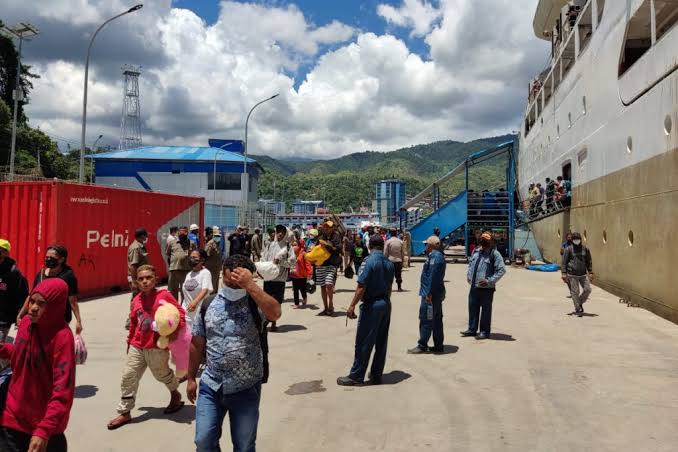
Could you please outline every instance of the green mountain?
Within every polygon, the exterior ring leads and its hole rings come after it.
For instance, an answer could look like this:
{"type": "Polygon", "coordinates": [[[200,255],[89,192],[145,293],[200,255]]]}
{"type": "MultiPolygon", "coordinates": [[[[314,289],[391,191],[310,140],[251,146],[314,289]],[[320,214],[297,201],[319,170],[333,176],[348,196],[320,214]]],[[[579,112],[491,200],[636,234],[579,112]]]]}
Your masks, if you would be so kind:
{"type": "MultiPolygon", "coordinates": [[[[251,155],[267,171],[260,180],[259,193],[260,198],[273,198],[285,201],[289,210],[294,199],[323,199],[333,212],[357,210],[362,206],[370,207],[374,194],[374,184],[382,179],[397,178],[406,181],[408,195],[413,196],[475,152],[515,139],[511,134],[497,137],[485,138],[469,142],[445,141],[413,146],[389,152],[368,151],[355,153],[331,160],[280,160],[265,156],[251,155]]],[[[504,183],[505,164],[498,159],[473,169],[472,180],[480,188],[498,187],[504,183]]],[[[454,195],[463,188],[463,178],[459,178],[442,187],[442,197],[454,195]]]]}

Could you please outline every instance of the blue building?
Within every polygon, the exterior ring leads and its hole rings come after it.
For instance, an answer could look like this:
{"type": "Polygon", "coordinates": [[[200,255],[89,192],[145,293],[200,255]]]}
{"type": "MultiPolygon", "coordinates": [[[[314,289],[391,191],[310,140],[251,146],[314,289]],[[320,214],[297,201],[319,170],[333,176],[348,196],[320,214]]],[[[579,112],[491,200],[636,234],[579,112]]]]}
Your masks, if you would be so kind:
{"type": "Polygon", "coordinates": [[[320,200],[297,200],[292,205],[293,209],[293,213],[299,215],[313,215],[318,213],[318,209],[323,209],[325,206],[324,201],[320,200]]]}
{"type": "Polygon", "coordinates": [[[400,207],[406,203],[406,183],[399,180],[382,180],[375,184],[375,197],[373,210],[377,212],[379,220],[383,226],[389,225],[400,226],[400,207]]]}
{"type": "Polygon", "coordinates": [[[100,185],[112,186],[201,197],[205,198],[205,224],[222,226],[227,229],[231,229],[241,222],[256,224],[253,212],[257,211],[257,186],[259,177],[263,172],[263,168],[253,159],[247,158],[247,178],[244,173],[244,158],[242,142],[238,140],[210,140],[210,147],[156,146],[150,146],[90,155],[95,163],[95,182],[100,185]],[[247,185],[245,198],[241,188],[247,185]],[[245,202],[246,207],[244,216],[241,209],[245,202]]]}

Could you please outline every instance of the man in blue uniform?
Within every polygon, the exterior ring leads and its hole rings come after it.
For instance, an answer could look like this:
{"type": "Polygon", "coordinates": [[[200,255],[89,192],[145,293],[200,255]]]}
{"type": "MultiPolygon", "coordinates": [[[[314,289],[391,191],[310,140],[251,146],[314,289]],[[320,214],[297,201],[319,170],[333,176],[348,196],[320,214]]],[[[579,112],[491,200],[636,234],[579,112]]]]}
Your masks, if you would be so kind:
{"type": "Polygon", "coordinates": [[[467,280],[470,285],[469,302],[469,328],[460,334],[465,337],[474,336],[479,340],[490,338],[491,328],[492,304],[496,284],[506,272],[502,256],[493,245],[491,232],[483,232],[480,237],[480,245],[474,252],[470,260],[467,272],[467,280]],[[478,335],[478,327],[480,327],[480,332],[478,335]]]}
{"type": "Polygon", "coordinates": [[[419,294],[421,298],[419,313],[420,327],[420,338],[416,347],[407,351],[411,354],[419,354],[428,352],[443,353],[443,342],[444,338],[442,304],[446,294],[444,283],[446,264],[444,256],[440,250],[441,246],[440,239],[434,235],[425,240],[427,258],[421,274],[419,294]],[[428,343],[432,334],[434,346],[429,348],[428,343]]]}
{"type": "Polygon", "coordinates": [[[385,364],[391,312],[391,290],[394,278],[394,265],[383,255],[384,241],[378,234],[369,238],[370,253],[363,263],[363,267],[358,279],[358,286],[352,301],[347,311],[347,318],[356,319],[355,306],[362,300],[356,336],[354,363],[348,376],[337,378],[337,384],[344,386],[362,385],[373,347],[375,351],[369,378],[371,384],[380,384],[385,364]]]}

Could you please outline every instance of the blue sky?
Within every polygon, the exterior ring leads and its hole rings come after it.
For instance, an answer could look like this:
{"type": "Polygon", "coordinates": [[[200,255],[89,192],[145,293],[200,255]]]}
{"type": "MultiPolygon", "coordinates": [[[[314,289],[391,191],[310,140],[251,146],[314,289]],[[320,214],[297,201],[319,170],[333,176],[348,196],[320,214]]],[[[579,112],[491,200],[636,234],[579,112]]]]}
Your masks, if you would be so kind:
{"type": "MultiPolygon", "coordinates": [[[[548,44],[533,37],[532,18],[535,0],[185,0],[149,0],[139,12],[112,22],[97,38],[90,61],[87,142],[103,134],[103,143],[115,145],[119,136],[123,86],[120,68],[127,63],[141,65],[140,89],[143,143],[202,146],[212,137],[243,139],[244,121],[252,105],[276,92],[281,96],[256,110],[249,136],[252,152],[279,157],[329,158],[365,150],[383,151],[442,140],[470,140],[517,130],[524,110],[526,85],[542,67],[548,55],[548,44]]],[[[27,110],[31,123],[51,134],[79,142],[84,57],[91,34],[103,21],[120,13],[120,3],[107,0],[2,0],[2,20],[11,23],[28,20],[41,30],[41,35],[25,46],[24,59],[41,78],[36,79],[27,110]],[[71,14],[77,4],[79,15],[71,14]]]]}

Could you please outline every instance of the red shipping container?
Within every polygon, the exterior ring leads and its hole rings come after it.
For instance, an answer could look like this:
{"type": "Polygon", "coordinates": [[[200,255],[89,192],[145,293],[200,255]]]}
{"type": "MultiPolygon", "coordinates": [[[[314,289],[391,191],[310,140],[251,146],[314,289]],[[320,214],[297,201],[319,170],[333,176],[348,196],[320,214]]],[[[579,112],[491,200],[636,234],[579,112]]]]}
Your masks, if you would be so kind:
{"type": "Polygon", "coordinates": [[[149,232],[148,250],[150,263],[156,267],[160,278],[167,278],[167,264],[164,254],[166,240],[171,226],[187,226],[195,222],[203,232],[204,199],[192,197],[55,181],[41,182],[18,182],[0,183],[0,238],[8,239],[13,247],[10,254],[31,284],[35,275],[43,265],[46,248],[54,243],[68,248],[68,263],[73,269],[77,278],[81,297],[95,296],[128,289],[127,274],[127,248],[134,240],[134,230],[143,227],[149,232]]]}

